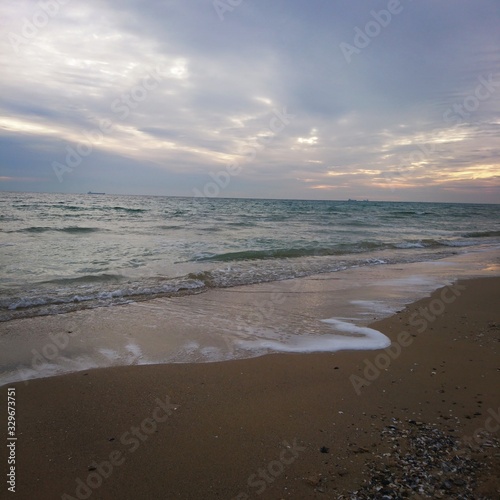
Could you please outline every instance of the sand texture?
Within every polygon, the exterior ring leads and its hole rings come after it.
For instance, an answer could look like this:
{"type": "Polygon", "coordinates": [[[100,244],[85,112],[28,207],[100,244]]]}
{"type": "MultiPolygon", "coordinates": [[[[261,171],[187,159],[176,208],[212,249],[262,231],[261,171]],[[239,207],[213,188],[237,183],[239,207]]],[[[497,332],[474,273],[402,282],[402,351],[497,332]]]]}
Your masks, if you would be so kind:
{"type": "MultiPolygon", "coordinates": [[[[275,354],[250,359],[211,363],[112,367],[8,385],[16,388],[16,495],[10,494],[4,482],[1,498],[33,499],[78,498],[108,499],[357,498],[500,498],[499,398],[500,277],[461,281],[413,304],[393,316],[370,325],[392,338],[392,347],[386,350],[308,354],[275,354]]],[[[1,469],[5,479],[7,456],[4,450],[1,469]]],[[[2,410],[0,424],[6,430],[6,412],[2,410]]],[[[7,389],[4,385],[1,400],[5,409],[7,389]]]]}

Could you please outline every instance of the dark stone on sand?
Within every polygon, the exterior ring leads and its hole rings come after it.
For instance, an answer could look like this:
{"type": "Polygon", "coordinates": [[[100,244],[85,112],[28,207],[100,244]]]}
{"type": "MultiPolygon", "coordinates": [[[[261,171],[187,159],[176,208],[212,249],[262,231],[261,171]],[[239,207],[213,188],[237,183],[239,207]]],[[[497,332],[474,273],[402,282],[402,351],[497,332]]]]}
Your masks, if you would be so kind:
{"type": "Polygon", "coordinates": [[[442,488],[448,490],[452,489],[453,487],[453,483],[450,482],[452,481],[446,480],[442,483],[442,488]]]}
{"type": "Polygon", "coordinates": [[[323,445],[320,449],[320,452],[323,453],[329,453],[329,448],[324,446],[323,445]]]}

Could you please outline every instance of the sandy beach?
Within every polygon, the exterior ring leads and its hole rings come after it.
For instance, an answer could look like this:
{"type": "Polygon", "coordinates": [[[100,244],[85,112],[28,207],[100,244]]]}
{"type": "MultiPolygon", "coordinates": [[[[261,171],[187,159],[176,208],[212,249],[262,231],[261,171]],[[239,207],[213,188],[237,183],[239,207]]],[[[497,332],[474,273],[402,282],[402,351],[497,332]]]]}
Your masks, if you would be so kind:
{"type": "MultiPolygon", "coordinates": [[[[392,345],[386,350],[309,354],[276,354],[251,359],[212,363],[114,367],[16,383],[2,387],[2,401],[6,402],[8,386],[16,389],[15,499],[83,498],[116,499],[158,498],[212,499],[227,498],[393,498],[400,497],[421,498],[499,498],[500,457],[498,435],[500,416],[498,348],[500,336],[500,277],[464,280],[439,290],[390,317],[370,325],[391,337],[392,345]]],[[[8,484],[3,484],[2,497],[9,498],[8,484]]],[[[2,470],[5,478],[7,457],[3,451],[2,470]]],[[[2,412],[1,426],[6,429],[6,412],[2,412]]]]}

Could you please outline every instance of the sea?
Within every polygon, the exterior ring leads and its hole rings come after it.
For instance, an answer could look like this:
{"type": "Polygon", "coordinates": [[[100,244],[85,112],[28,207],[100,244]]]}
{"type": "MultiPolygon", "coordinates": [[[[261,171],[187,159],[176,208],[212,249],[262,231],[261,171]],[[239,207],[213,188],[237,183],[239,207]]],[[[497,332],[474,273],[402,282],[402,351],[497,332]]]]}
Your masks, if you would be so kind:
{"type": "Polygon", "coordinates": [[[235,286],[274,282],[300,277],[340,272],[355,268],[434,261],[480,249],[500,249],[500,205],[364,201],[327,201],[203,198],[118,195],[2,192],[0,198],[0,321],[4,322],[19,318],[59,314],[82,309],[106,307],[151,300],[155,298],[200,294],[212,289],[230,289],[235,286]]]}

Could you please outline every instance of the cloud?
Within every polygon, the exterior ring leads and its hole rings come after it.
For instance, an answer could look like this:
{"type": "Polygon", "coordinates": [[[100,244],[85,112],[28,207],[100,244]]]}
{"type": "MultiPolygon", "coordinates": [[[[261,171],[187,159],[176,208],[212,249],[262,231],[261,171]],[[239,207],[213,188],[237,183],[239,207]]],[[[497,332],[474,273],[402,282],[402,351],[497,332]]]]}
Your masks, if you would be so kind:
{"type": "MultiPolygon", "coordinates": [[[[6,34],[0,41],[0,60],[5,76],[0,83],[0,143],[10,145],[0,159],[1,176],[44,180],[43,189],[72,190],[97,182],[108,192],[151,192],[157,175],[157,194],[190,195],[229,163],[242,164],[242,170],[223,191],[221,196],[315,197],[319,196],[415,199],[451,200],[500,202],[498,136],[500,104],[499,5],[493,0],[472,4],[464,0],[438,2],[401,0],[399,13],[347,62],[339,44],[355,44],[355,36],[389,6],[387,0],[364,3],[319,1],[315,7],[298,0],[246,1],[226,12],[222,22],[211,2],[89,0],[85,4],[52,0],[53,11],[44,15],[38,2],[25,0],[0,6],[6,34]],[[79,167],[65,173],[61,183],[55,175],[52,163],[64,164],[69,149],[86,149],[93,153],[82,157],[79,167]],[[282,109],[295,116],[278,134],[270,130],[270,120],[282,109]],[[126,180],[117,181],[122,167],[127,169],[126,180]]],[[[18,189],[26,189],[26,182],[19,182],[18,189]]]]}

